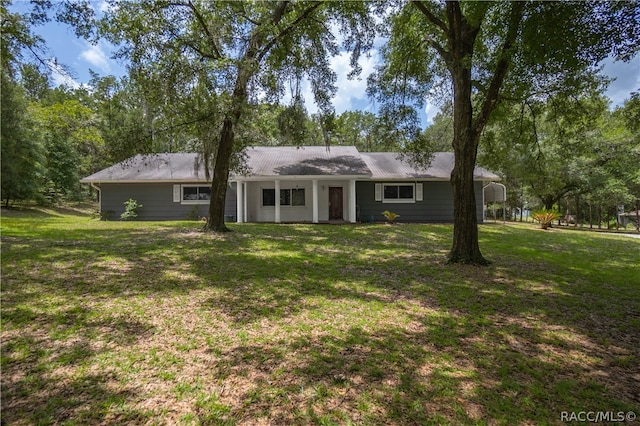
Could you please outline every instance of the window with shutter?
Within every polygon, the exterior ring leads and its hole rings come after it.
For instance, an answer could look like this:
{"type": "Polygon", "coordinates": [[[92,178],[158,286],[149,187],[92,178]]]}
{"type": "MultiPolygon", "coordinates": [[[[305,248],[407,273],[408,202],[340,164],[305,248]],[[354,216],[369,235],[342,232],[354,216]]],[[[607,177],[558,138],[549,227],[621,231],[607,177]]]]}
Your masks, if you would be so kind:
{"type": "Polygon", "coordinates": [[[382,184],[382,199],[383,203],[414,203],[416,199],[415,196],[415,184],[408,184],[402,183],[400,184],[382,184]]]}
{"type": "Polygon", "coordinates": [[[382,184],[375,184],[375,201],[382,201],[382,184]]]}
{"type": "Polygon", "coordinates": [[[179,185],[173,185],[173,202],[180,202],[181,200],[181,186],[179,185]]]}

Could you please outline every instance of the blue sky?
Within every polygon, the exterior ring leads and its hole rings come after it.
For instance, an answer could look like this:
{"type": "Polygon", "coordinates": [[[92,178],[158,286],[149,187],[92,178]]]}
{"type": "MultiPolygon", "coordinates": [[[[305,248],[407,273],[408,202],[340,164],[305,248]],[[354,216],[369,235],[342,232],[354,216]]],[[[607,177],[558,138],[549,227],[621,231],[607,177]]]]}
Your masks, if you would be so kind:
{"type": "MultiPolygon", "coordinates": [[[[126,73],[126,65],[111,58],[115,49],[109,42],[101,41],[95,46],[85,40],[77,38],[70,27],[53,22],[33,28],[33,32],[42,36],[46,43],[48,59],[55,59],[69,69],[69,74],[53,71],[52,80],[55,85],[64,84],[71,86],[89,82],[89,68],[102,76],[111,75],[120,76],[126,73]]],[[[334,106],[337,113],[355,109],[375,111],[375,106],[366,95],[366,79],[380,60],[379,50],[375,47],[368,56],[361,57],[360,61],[363,71],[359,78],[349,80],[346,76],[350,70],[349,61],[349,54],[345,52],[333,58],[330,62],[338,77],[338,91],[334,100],[334,106]]],[[[610,85],[606,93],[614,106],[621,105],[631,92],[640,90],[640,55],[628,64],[620,61],[607,60],[604,64],[604,74],[615,79],[610,85]]],[[[438,105],[428,105],[421,113],[422,126],[427,126],[438,111],[438,105]]],[[[311,114],[317,110],[312,101],[313,97],[308,83],[303,89],[302,93],[306,101],[308,110],[311,114]]],[[[30,5],[25,2],[16,2],[10,9],[22,12],[30,5]]],[[[100,0],[92,3],[98,11],[106,4],[100,0]]],[[[381,44],[381,40],[376,46],[381,44]]]]}

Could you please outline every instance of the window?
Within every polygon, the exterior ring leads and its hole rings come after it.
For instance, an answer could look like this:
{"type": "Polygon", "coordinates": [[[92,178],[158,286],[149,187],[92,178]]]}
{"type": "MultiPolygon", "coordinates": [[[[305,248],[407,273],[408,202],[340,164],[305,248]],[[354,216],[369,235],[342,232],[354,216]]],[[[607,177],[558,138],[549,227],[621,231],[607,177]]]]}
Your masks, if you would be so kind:
{"type": "MultiPolygon", "coordinates": [[[[300,189],[280,189],[280,206],[305,206],[305,189],[304,188],[300,189]]],[[[262,189],[262,206],[275,206],[275,189],[262,189]]]]}
{"type": "Polygon", "coordinates": [[[414,200],[414,184],[406,185],[389,185],[385,184],[383,191],[383,201],[401,201],[414,200]]]}
{"type": "Polygon", "coordinates": [[[275,189],[262,189],[262,199],[263,197],[262,205],[265,206],[275,206],[275,189]]]}
{"type": "Polygon", "coordinates": [[[210,192],[211,189],[210,186],[182,185],[182,195],[181,199],[183,204],[205,204],[209,203],[211,193],[210,192]]]}
{"type": "Polygon", "coordinates": [[[407,184],[389,184],[375,183],[375,201],[381,201],[384,203],[413,203],[417,201],[423,201],[423,183],[407,184]]]}
{"type": "Polygon", "coordinates": [[[294,206],[305,206],[305,189],[303,188],[301,189],[291,189],[291,205],[294,206]]]}

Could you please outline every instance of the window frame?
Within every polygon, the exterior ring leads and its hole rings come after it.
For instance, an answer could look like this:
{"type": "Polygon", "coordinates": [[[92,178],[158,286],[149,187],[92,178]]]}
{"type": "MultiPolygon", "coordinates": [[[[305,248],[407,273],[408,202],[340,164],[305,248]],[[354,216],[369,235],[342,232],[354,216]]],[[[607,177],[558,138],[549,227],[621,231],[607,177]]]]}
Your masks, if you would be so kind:
{"type": "MultiPolygon", "coordinates": [[[[306,193],[305,188],[280,188],[280,207],[292,208],[301,207],[306,207],[306,193]],[[293,204],[294,199],[293,195],[293,191],[302,191],[303,195],[302,199],[304,204],[293,204]],[[288,191],[288,196],[284,197],[289,201],[286,205],[282,201],[283,193],[287,193],[288,191]]],[[[262,198],[261,207],[275,207],[275,188],[261,188],[262,192],[262,198]],[[273,191],[274,204],[264,204],[264,191],[273,191]]]]}
{"type": "Polygon", "coordinates": [[[384,203],[397,204],[412,204],[416,202],[416,183],[411,183],[403,182],[401,183],[382,183],[381,191],[382,199],[381,201],[384,203]],[[397,189],[398,198],[387,198],[385,195],[385,191],[387,187],[396,187],[397,189]],[[412,198],[400,198],[400,187],[411,187],[412,194],[412,198]]]}
{"type": "Polygon", "coordinates": [[[209,204],[211,199],[210,189],[212,188],[208,185],[190,184],[183,184],[180,188],[180,203],[189,205],[190,204],[209,204]],[[198,199],[192,200],[185,200],[185,188],[207,188],[209,192],[208,191],[209,198],[205,199],[199,199],[200,192],[198,189],[197,192],[198,199]]]}

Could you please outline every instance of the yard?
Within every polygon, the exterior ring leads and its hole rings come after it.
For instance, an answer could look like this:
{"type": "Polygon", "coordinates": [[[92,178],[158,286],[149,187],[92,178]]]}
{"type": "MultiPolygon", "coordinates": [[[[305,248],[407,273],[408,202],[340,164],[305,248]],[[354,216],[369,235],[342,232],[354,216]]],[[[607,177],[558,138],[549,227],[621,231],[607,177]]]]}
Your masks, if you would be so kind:
{"type": "Polygon", "coordinates": [[[2,212],[2,424],[486,424],[561,424],[563,413],[600,412],[610,416],[640,411],[640,239],[568,230],[538,230],[532,225],[483,225],[480,231],[482,253],[495,263],[486,268],[445,265],[453,228],[445,225],[231,225],[232,233],[215,236],[199,232],[200,222],[99,222],[79,212],[2,212]]]}

